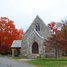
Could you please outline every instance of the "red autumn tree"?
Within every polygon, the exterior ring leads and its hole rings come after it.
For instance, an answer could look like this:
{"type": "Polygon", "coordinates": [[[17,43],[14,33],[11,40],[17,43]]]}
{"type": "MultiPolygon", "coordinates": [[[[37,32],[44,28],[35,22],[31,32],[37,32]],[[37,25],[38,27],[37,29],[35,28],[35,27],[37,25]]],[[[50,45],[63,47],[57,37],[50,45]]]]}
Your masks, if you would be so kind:
{"type": "Polygon", "coordinates": [[[0,17],[0,53],[8,53],[10,51],[12,42],[15,40],[19,40],[22,39],[23,31],[24,30],[20,30],[16,29],[14,24],[12,20],[11,20],[6,17],[0,17]]]}
{"type": "Polygon", "coordinates": [[[59,52],[61,49],[62,53],[63,54],[67,52],[67,25],[65,23],[63,27],[61,30],[61,31],[56,32],[56,34],[54,34],[46,40],[46,41],[45,45],[47,49],[46,53],[47,52],[53,49],[55,50],[55,57],[58,57],[60,52],[59,52]]]}
{"type": "Polygon", "coordinates": [[[48,26],[52,31],[56,33],[57,32],[63,27],[63,23],[59,22],[50,22],[48,25],[48,26]]]}

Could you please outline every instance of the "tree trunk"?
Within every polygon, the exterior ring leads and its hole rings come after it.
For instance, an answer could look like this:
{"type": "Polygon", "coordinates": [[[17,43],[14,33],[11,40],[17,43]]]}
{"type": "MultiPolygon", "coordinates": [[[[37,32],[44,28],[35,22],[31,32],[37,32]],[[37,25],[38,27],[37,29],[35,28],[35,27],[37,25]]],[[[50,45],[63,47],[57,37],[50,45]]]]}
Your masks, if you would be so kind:
{"type": "Polygon", "coordinates": [[[55,58],[58,58],[59,56],[59,49],[57,48],[55,48],[55,58]]]}

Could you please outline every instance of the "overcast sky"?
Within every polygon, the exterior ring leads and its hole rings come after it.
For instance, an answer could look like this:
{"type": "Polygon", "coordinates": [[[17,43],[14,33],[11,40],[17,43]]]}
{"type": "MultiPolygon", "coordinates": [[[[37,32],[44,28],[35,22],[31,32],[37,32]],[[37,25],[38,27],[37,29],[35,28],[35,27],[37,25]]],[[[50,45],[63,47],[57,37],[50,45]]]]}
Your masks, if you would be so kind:
{"type": "Polygon", "coordinates": [[[57,22],[62,20],[63,19],[67,17],[67,0],[0,0],[0,16],[4,17],[8,17],[9,19],[13,20],[16,27],[17,28],[23,28],[24,30],[28,30],[27,29],[32,22],[36,16],[37,15],[39,15],[41,19],[46,23],[44,24],[47,24],[52,21],[57,21],[57,22]]]}

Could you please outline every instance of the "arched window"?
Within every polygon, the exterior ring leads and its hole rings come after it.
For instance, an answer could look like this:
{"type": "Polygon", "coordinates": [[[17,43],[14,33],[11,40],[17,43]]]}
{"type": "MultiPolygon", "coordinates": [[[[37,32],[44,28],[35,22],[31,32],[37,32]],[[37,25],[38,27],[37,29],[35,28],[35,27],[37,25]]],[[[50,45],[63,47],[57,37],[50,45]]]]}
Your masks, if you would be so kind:
{"type": "Polygon", "coordinates": [[[38,23],[36,26],[36,31],[40,31],[40,25],[38,23]]]}

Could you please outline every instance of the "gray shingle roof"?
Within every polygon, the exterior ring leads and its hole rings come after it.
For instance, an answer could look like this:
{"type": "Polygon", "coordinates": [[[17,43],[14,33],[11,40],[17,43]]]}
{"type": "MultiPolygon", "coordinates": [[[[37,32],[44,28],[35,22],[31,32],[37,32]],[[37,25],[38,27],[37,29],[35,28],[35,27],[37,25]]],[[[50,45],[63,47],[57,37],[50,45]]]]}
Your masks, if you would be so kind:
{"type": "Polygon", "coordinates": [[[11,48],[20,48],[21,46],[21,41],[23,40],[14,40],[11,46],[11,48]]]}

